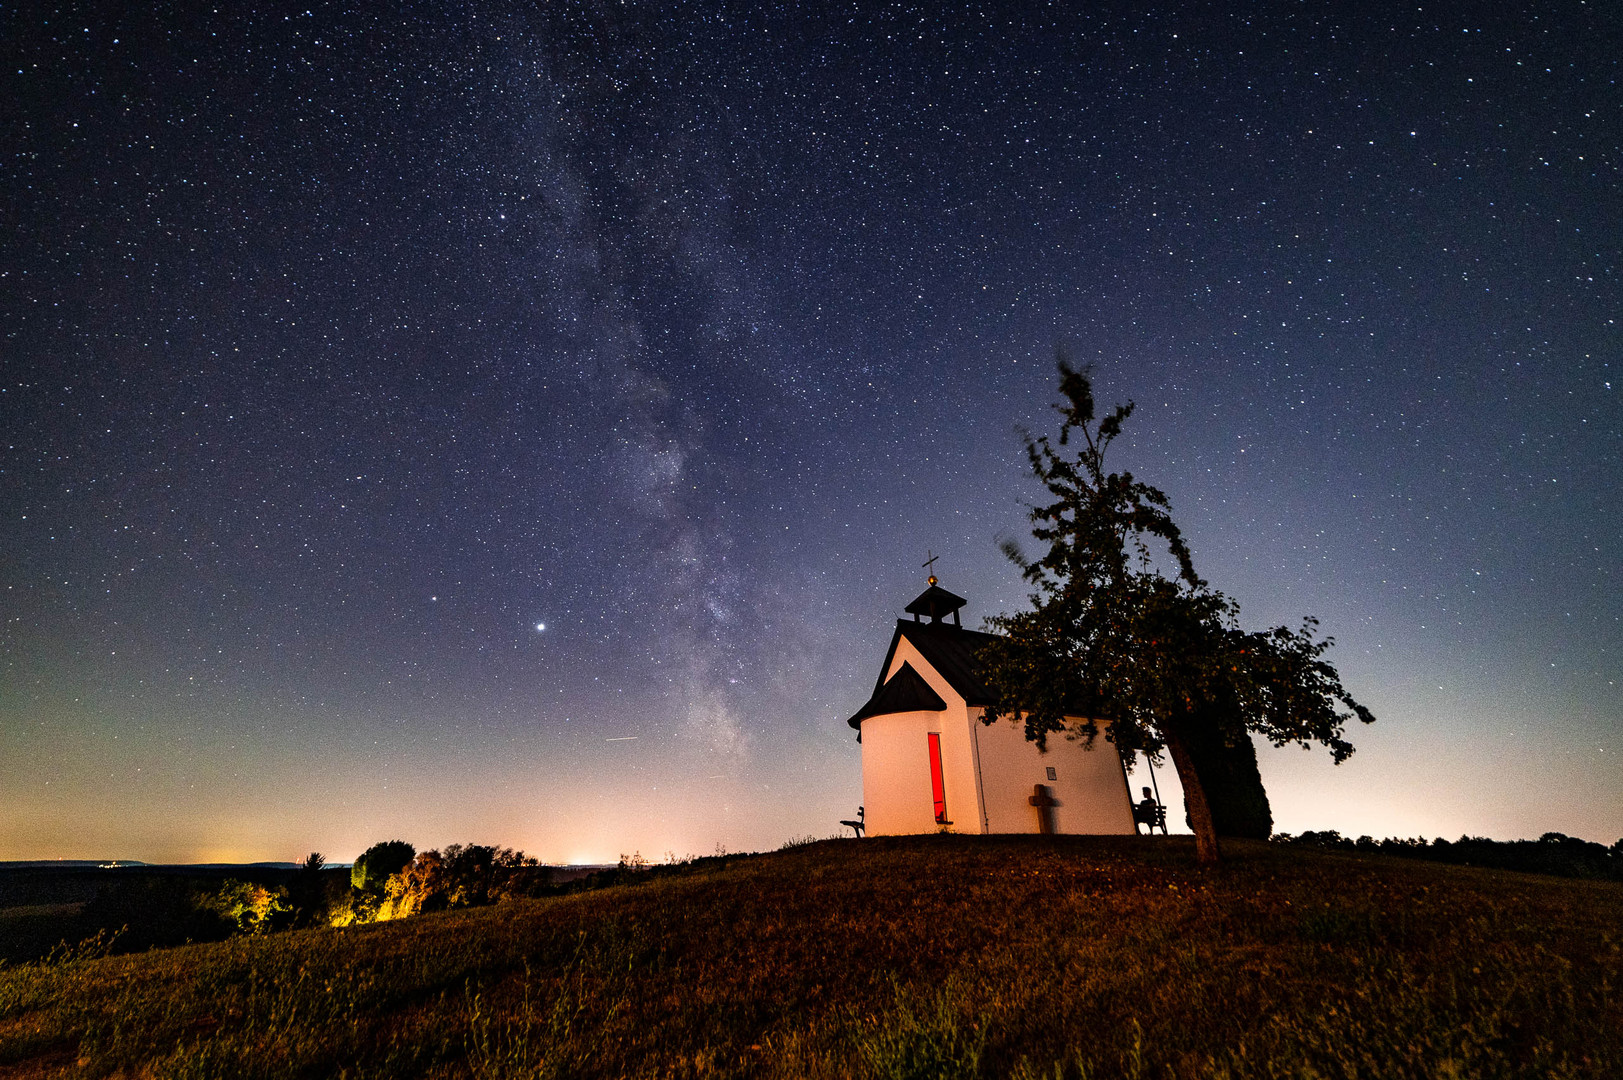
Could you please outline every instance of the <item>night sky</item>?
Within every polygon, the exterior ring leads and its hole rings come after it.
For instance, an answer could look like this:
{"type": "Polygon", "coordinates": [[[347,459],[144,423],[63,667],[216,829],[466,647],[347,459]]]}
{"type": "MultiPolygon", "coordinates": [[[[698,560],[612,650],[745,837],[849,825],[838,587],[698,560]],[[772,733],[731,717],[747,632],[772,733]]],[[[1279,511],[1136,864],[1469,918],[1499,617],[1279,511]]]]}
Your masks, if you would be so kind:
{"type": "Polygon", "coordinates": [[[1380,717],[1340,768],[1323,751],[1263,750],[1277,829],[1407,836],[1623,836],[1623,409],[1620,405],[1623,219],[1623,18],[1613,5],[1559,1],[1497,6],[1232,5],[550,5],[540,14],[452,4],[356,15],[355,5],[151,12],[10,8],[0,15],[0,221],[0,858],[347,859],[378,839],[507,844],[555,862],[770,848],[795,835],[831,836],[861,801],[860,750],[844,721],[869,695],[894,619],[921,588],[930,551],[943,585],[969,598],[966,625],[1028,602],[997,539],[1025,536],[1024,505],[1036,500],[1017,429],[1055,430],[1056,348],[1092,365],[1100,398],[1138,403],[1112,463],[1167,491],[1204,577],[1239,600],[1249,629],[1318,615],[1349,690],[1380,717]]]}

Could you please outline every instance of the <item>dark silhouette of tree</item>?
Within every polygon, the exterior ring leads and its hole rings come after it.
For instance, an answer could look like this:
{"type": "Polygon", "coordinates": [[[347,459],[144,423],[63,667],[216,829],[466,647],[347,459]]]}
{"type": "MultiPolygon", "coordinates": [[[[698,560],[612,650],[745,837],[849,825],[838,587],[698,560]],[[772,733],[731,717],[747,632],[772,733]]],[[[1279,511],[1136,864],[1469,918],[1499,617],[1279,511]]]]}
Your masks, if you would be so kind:
{"type": "Polygon", "coordinates": [[[356,859],[351,869],[351,884],[353,889],[375,896],[381,896],[388,879],[409,864],[417,854],[413,845],[403,840],[392,840],[377,843],[371,846],[356,859]]]}
{"type": "MultiPolygon", "coordinates": [[[[1184,788],[1188,815],[1202,862],[1220,857],[1217,825],[1190,747],[1197,742],[1235,747],[1253,731],[1276,745],[1322,743],[1338,764],[1354,751],[1342,735],[1347,719],[1371,722],[1374,715],[1347,695],[1334,668],[1321,658],[1333,641],[1316,637],[1316,620],[1305,618],[1301,627],[1244,633],[1237,625],[1238,606],[1199,577],[1163,492],[1124,473],[1105,472],[1104,455],[1134,410],[1130,402],[1097,419],[1089,375],[1059,358],[1062,426],[1056,444],[1047,437],[1023,437],[1031,468],[1054,500],[1031,510],[1032,536],[1048,550],[1032,560],[1011,540],[1002,547],[1033,588],[1031,612],[994,617],[988,624],[1001,636],[981,654],[994,703],[985,712],[986,724],[1009,716],[1024,722],[1027,737],[1041,745],[1078,715],[1098,719],[1129,761],[1137,753],[1170,755],[1184,788]]],[[[1071,735],[1092,741],[1099,729],[1091,719],[1071,735]]]]}
{"type": "MultiPolygon", "coordinates": [[[[304,928],[325,923],[333,900],[328,895],[325,857],[320,852],[311,852],[302,862],[287,887],[287,899],[292,911],[291,924],[292,928],[304,928]]],[[[336,886],[342,890],[341,882],[336,886]]]]}

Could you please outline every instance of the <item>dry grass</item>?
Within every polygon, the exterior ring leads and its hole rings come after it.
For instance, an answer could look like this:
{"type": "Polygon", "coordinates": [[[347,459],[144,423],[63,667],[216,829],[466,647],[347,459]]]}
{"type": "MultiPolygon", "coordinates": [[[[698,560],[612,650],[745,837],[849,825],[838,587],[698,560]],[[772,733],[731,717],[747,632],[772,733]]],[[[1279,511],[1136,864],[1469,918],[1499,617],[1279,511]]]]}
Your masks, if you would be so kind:
{"type": "Polygon", "coordinates": [[[970,1077],[1615,1077],[1623,1074],[1623,887],[1243,843],[1221,868],[1197,868],[1183,840],[937,837],[827,842],[670,872],[600,891],[378,925],[294,933],[114,957],[0,969],[0,1076],[307,1077],[787,1076],[970,1077]]]}

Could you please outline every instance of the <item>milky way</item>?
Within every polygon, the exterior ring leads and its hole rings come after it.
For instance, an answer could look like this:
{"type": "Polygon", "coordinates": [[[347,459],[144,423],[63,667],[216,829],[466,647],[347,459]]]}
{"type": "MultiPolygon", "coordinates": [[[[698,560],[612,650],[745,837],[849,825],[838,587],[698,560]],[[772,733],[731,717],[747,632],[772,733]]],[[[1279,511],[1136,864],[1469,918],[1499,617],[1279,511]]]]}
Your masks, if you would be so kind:
{"type": "Polygon", "coordinates": [[[1204,576],[1239,599],[1248,626],[1319,616],[1349,688],[1380,716],[1346,766],[1295,750],[1263,754],[1278,827],[1394,835],[1571,833],[1609,842],[1623,832],[1619,584],[1623,422],[1618,396],[1622,22],[1602,5],[1563,2],[1464,14],[1409,5],[1325,14],[1308,8],[967,6],[549,5],[546,14],[418,4],[384,16],[319,5],[172,15],[13,11],[3,16],[3,515],[0,519],[0,857],[343,858],[384,837],[516,844],[552,860],[748,848],[834,832],[860,801],[859,750],[842,720],[865,700],[895,616],[922,586],[926,552],[975,622],[1026,600],[996,540],[1020,536],[1031,485],[1016,429],[1052,429],[1055,349],[1092,364],[1102,398],[1138,402],[1117,463],[1167,490],[1204,576]]]}

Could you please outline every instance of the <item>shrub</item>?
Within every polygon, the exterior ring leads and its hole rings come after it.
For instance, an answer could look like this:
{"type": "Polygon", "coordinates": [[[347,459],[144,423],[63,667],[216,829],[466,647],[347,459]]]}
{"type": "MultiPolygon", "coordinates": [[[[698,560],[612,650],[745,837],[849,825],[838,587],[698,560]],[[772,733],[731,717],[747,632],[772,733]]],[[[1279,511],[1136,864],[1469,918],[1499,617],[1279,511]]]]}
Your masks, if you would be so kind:
{"type": "Polygon", "coordinates": [[[404,840],[391,840],[374,844],[361,854],[355,861],[351,869],[351,885],[353,889],[377,897],[383,894],[388,879],[399,872],[411,863],[416,854],[414,846],[404,840]]]}
{"type": "Polygon", "coordinates": [[[295,912],[286,888],[266,886],[228,878],[218,891],[208,898],[207,905],[229,921],[239,933],[262,933],[289,928],[293,924],[295,912]]]}
{"type": "Polygon", "coordinates": [[[539,866],[539,861],[517,850],[490,846],[452,844],[442,852],[435,848],[419,854],[387,882],[385,899],[378,911],[378,919],[401,918],[421,912],[477,906],[496,902],[507,897],[527,894],[535,875],[529,872],[539,866]]]}

